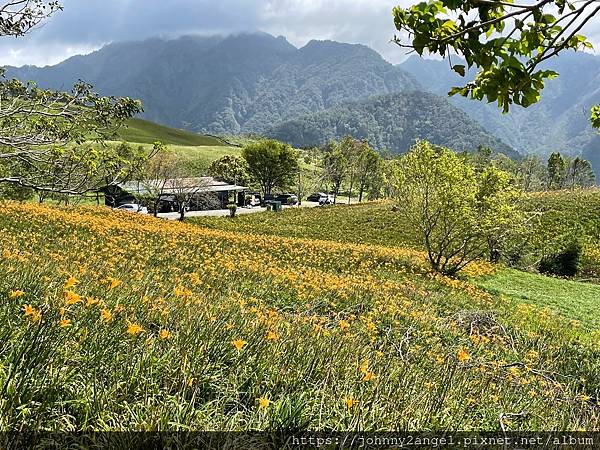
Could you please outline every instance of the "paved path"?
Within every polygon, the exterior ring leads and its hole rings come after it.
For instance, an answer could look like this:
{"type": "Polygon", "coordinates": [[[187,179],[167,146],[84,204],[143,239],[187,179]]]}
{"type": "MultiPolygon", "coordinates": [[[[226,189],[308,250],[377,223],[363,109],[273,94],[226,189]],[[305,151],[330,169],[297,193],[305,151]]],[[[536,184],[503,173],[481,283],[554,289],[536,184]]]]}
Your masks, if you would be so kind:
{"type": "MultiPolygon", "coordinates": [[[[228,209],[220,209],[222,210],[199,211],[191,211],[185,214],[186,218],[199,217],[225,217],[229,216],[230,212],[228,209]]],[[[235,215],[253,214],[267,211],[267,209],[263,207],[244,208],[238,207],[235,215]]],[[[175,212],[173,213],[166,213],[158,214],[158,217],[170,220],[179,220],[179,213],[175,212]]],[[[303,202],[301,206],[284,206],[284,209],[302,207],[306,207],[306,208],[319,206],[319,204],[315,202],[303,202]]]]}

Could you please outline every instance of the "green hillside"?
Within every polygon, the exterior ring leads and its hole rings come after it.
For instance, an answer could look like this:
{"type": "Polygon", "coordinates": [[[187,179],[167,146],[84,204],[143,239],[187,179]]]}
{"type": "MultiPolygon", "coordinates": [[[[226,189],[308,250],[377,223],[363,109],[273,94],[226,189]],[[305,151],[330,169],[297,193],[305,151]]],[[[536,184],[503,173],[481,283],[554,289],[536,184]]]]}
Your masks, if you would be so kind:
{"type": "Polygon", "coordinates": [[[140,119],[132,119],[127,123],[127,127],[123,127],[118,133],[119,139],[131,142],[149,144],[159,141],[167,145],[192,146],[221,146],[225,147],[229,145],[217,137],[198,134],[157,124],[152,122],[140,119]]]}
{"type": "Polygon", "coordinates": [[[276,125],[264,134],[289,143],[297,147],[306,147],[324,144],[333,139],[338,139],[346,135],[366,140],[379,151],[387,150],[393,153],[404,153],[419,139],[425,139],[435,144],[445,146],[458,151],[475,151],[480,144],[517,159],[520,155],[506,144],[489,133],[462,111],[454,106],[446,99],[430,93],[418,91],[406,91],[340,105],[276,125]]]}

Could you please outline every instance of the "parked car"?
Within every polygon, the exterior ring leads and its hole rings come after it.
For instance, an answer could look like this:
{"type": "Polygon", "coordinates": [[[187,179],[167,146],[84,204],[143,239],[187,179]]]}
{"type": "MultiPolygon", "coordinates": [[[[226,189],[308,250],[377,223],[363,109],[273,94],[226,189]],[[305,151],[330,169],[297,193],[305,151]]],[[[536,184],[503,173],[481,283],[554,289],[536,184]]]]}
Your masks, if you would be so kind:
{"type": "Polygon", "coordinates": [[[315,193],[310,195],[307,199],[309,201],[313,202],[317,202],[322,205],[325,204],[332,204],[334,200],[334,199],[333,195],[321,192],[319,193],[315,193]]]}
{"type": "Polygon", "coordinates": [[[143,206],[138,204],[128,203],[129,204],[124,204],[117,207],[116,209],[118,210],[136,213],[143,214],[148,214],[148,210],[147,208],[143,206]]]}
{"type": "Polygon", "coordinates": [[[324,205],[328,205],[333,204],[335,199],[333,195],[329,195],[327,194],[319,198],[319,205],[323,206],[324,205]]]}
{"type": "Polygon", "coordinates": [[[249,193],[247,194],[246,195],[246,206],[254,207],[255,206],[260,206],[262,203],[262,198],[260,193],[249,193]]]}
{"type": "Polygon", "coordinates": [[[314,202],[319,202],[322,197],[326,197],[327,195],[327,194],[320,192],[318,193],[314,193],[310,195],[307,197],[307,201],[314,202]]]}
{"type": "Polygon", "coordinates": [[[286,193],[288,194],[284,194],[278,195],[275,199],[275,201],[279,201],[284,205],[297,205],[299,201],[298,197],[294,194],[286,193]]]}
{"type": "Polygon", "coordinates": [[[264,202],[273,201],[277,201],[282,203],[282,205],[297,205],[299,201],[297,196],[295,194],[291,194],[287,193],[288,194],[270,195],[265,195],[264,202]]]}

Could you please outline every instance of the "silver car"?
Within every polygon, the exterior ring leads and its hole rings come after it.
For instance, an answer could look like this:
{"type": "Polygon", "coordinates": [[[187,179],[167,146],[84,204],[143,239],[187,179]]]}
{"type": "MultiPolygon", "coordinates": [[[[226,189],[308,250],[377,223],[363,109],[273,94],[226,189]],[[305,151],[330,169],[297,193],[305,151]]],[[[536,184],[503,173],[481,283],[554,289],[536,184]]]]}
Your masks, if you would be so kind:
{"type": "Polygon", "coordinates": [[[136,213],[143,214],[148,214],[148,209],[145,207],[138,204],[128,203],[129,204],[124,204],[117,207],[116,209],[118,210],[136,213]]]}

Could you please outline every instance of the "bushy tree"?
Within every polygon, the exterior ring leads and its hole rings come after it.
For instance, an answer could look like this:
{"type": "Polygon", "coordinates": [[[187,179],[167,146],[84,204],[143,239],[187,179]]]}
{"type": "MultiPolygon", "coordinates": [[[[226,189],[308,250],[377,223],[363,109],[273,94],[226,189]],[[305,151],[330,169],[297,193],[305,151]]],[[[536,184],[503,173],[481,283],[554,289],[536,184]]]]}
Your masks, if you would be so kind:
{"type": "Polygon", "coordinates": [[[346,179],[348,171],[348,160],[340,145],[337,141],[332,141],[324,148],[323,165],[323,178],[325,183],[331,186],[331,191],[334,197],[334,204],[337,203],[337,198],[340,192],[342,184],[346,179]]]}
{"type": "Polygon", "coordinates": [[[371,185],[376,184],[378,172],[381,168],[381,157],[369,144],[366,140],[355,139],[348,135],[340,141],[333,140],[324,148],[323,157],[323,175],[326,182],[331,185],[334,196],[334,203],[337,203],[337,198],[344,182],[348,188],[348,201],[350,202],[354,189],[358,186],[359,201],[362,201],[364,193],[371,185]]]}
{"type": "Polygon", "coordinates": [[[556,152],[551,154],[548,160],[547,168],[548,174],[548,189],[562,189],[566,186],[569,163],[567,159],[561,154],[556,152]]]}
{"type": "Polygon", "coordinates": [[[295,177],[298,172],[298,154],[292,147],[288,145],[275,140],[263,140],[256,143],[248,145],[243,149],[242,155],[248,165],[248,171],[251,177],[259,184],[264,195],[270,195],[275,188],[284,190],[294,185],[295,177]]]}
{"type": "Polygon", "coordinates": [[[358,187],[359,202],[362,202],[365,191],[373,186],[380,170],[382,170],[381,165],[381,157],[366,141],[361,148],[356,162],[357,166],[356,175],[358,187]]]}
{"type": "Polygon", "coordinates": [[[571,187],[590,187],[596,184],[596,177],[594,171],[590,162],[580,157],[576,157],[570,163],[568,171],[568,185],[571,187]]]}
{"type": "Polygon", "coordinates": [[[542,190],[547,181],[547,175],[546,168],[538,155],[527,155],[518,162],[516,176],[523,190],[527,192],[542,190]]]}
{"type": "MultiPolygon", "coordinates": [[[[77,195],[96,190],[101,186],[97,184],[110,178],[113,185],[130,175],[131,161],[124,159],[122,154],[115,153],[113,147],[100,145],[104,140],[112,137],[117,129],[129,118],[141,111],[141,102],[127,98],[101,97],[93,91],[91,86],[80,80],[69,93],[40,89],[33,83],[24,83],[18,80],[4,78],[5,71],[0,68],[0,158],[4,172],[0,178],[0,184],[10,183],[44,192],[77,195]],[[99,144],[92,146],[86,143],[94,141],[99,144]]],[[[18,37],[25,34],[47,17],[62,8],[58,2],[37,0],[20,0],[0,3],[0,37],[18,37]]]]}
{"type": "Polygon", "coordinates": [[[479,221],[479,226],[487,244],[487,252],[490,262],[498,262],[502,256],[510,257],[516,238],[518,241],[525,231],[525,220],[517,204],[521,191],[515,186],[514,179],[509,173],[491,165],[481,171],[478,176],[478,182],[476,198],[477,202],[477,207],[481,214],[479,221]]]}
{"type": "Polygon", "coordinates": [[[422,236],[432,270],[451,276],[456,274],[469,263],[490,253],[491,259],[497,259],[497,246],[509,231],[513,222],[518,219],[519,214],[516,204],[519,192],[509,187],[509,175],[495,168],[487,168],[478,176],[473,166],[449,149],[433,146],[425,141],[420,141],[395,164],[394,190],[398,200],[397,209],[407,223],[422,236]]]}
{"type": "Polygon", "coordinates": [[[226,155],[211,163],[209,170],[210,175],[219,180],[232,184],[246,186],[250,184],[250,179],[248,163],[244,158],[232,155],[226,155]]]}
{"type": "MultiPolygon", "coordinates": [[[[430,53],[451,59],[451,55],[456,54],[465,59],[467,68],[476,67],[479,71],[475,79],[460,87],[453,88],[449,94],[496,102],[506,113],[512,103],[526,107],[539,101],[545,80],[556,77],[558,73],[543,68],[543,63],[564,50],[579,50],[592,48],[591,44],[580,32],[587,23],[600,12],[600,3],[596,1],[542,0],[519,2],[492,0],[430,0],[405,8],[398,6],[393,11],[395,26],[402,34],[394,38],[397,44],[414,50],[420,55],[430,53]]],[[[592,110],[592,123],[600,128],[600,106],[592,110]]],[[[456,64],[451,68],[462,76],[466,75],[466,65],[456,64]]]]}

